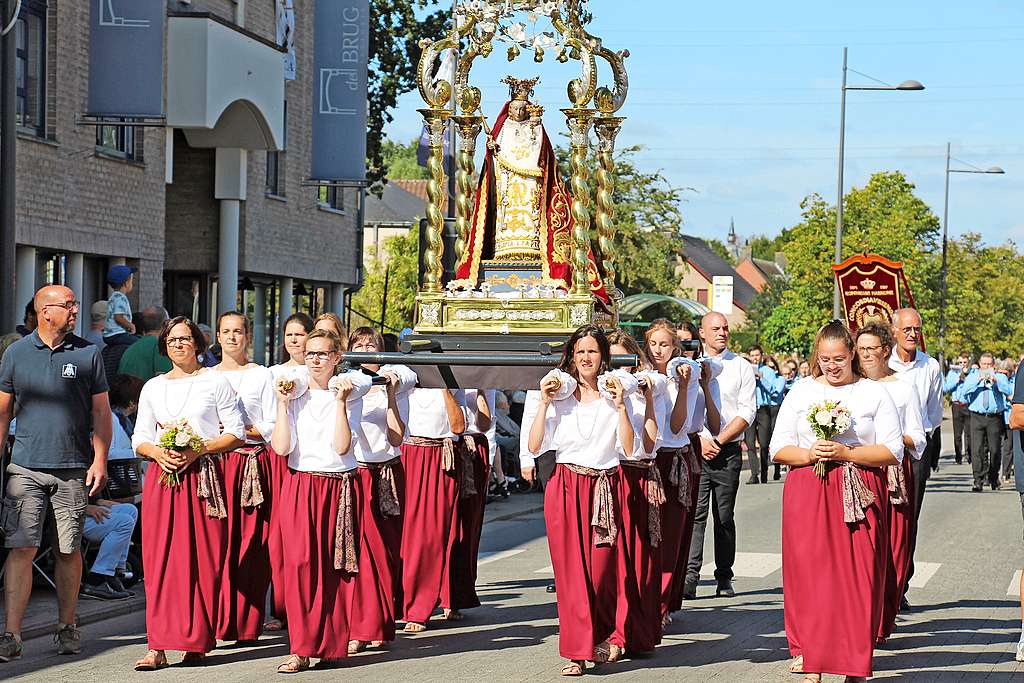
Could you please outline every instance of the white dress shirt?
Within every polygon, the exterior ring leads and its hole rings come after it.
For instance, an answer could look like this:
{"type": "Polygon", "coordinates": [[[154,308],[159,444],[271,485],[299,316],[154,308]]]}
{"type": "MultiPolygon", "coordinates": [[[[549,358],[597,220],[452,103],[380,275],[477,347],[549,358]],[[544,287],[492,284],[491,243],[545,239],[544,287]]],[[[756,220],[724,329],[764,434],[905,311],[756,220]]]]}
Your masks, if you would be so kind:
{"type": "MultiPolygon", "coordinates": [[[[721,417],[721,429],[725,428],[734,418],[738,417],[744,420],[748,426],[752,424],[756,413],[755,380],[753,367],[748,361],[727,349],[716,357],[722,365],[722,370],[716,379],[718,387],[719,397],[717,403],[721,417]]],[[[744,439],[744,429],[730,442],[737,443],[744,439]]]]}
{"type": "MultiPolygon", "coordinates": [[[[457,438],[450,426],[445,402],[443,394],[444,389],[432,388],[416,388],[409,392],[409,412],[407,422],[407,435],[428,438],[457,438]]],[[[462,406],[465,402],[464,396],[465,391],[460,389],[452,392],[456,403],[462,406]]]]}
{"type": "Polygon", "coordinates": [[[920,406],[915,388],[911,384],[896,378],[879,382],[888,392],[894,403],[900,416],[904,436],[909,436],[912,440],[914,445],[908,449],[915,460],[921,460],[926,444],[926,435],[920,406]]]}
{"type": "MultiPolygon", "coordinates": [[[[526,394],[523,413],[519,435],[520,441],[520,468],[535,468],[534,458],[536,457],[529,449],[528,442],[531,429],[536,416],[541,406],[541,392],[537,390],[528,390],[526,394]]],[[[544,439],[537,455],[539,455],[551,450],[551,432],[546,429],[544,439]]],[[[548,419],[553,416],[553,408],[548,405],[547,414],[548,419]]]]}
{"type": "Polygon", "coordinates": [[[921,350],[916,350],[914,360],[904,363],[894,349],[889,360],[889,367],[901,376],[899,377],[914,386],[918,395],[925,430],[930,434],[942,424],[943,410],[942,373],[937,361],[921,350]]]}
{"type": "Polygon", "coordinates": [[[270,369],[259,365],[255,365],[244,369],[220,371],[237,394],[244,425],[254,427],[260,434],[262,439],[246,439],[247,443],[269,443],[273,431],[277,401],[273,386],[274,378],[270,369]]]}
{"type": "Polygon", "coordinates": [[[143,443],[157,443],[164,426],[176,420],[187,419],[190,426],[203,440],[210,440],[228,432],[244,440],[244,425],[235,392],[220,372],[204,369],[194,376],[168,379],[166,375],[159,375],[147,381],[142,390],[140,396],[132,445],[136,452],[143,443]]]}

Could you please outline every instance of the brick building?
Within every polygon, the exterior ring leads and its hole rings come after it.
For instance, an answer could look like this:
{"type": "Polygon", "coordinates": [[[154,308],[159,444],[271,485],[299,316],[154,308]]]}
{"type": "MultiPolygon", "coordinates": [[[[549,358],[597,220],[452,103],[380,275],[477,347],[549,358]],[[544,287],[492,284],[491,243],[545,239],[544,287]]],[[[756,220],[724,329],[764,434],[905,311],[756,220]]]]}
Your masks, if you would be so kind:
{"type": "Polygon", "coordinates": [[[108,296],[104,278],[108,265],[121,262],[139,268],[132,302],[136,310],[156,303],[211,324],[220,309],[243,305],[256,324],[256,357],[265,361],[281,320],[294,310],[342,312],[345,292],[361,282],[361,192],[348,188],[316,188],[302,183],[309,176],[313,56],[313,0],[294,0],[296,80],[284,80],[284,53],[277,45],[276,0],[168,0],[165,68],[167,127],[100,127],[76,124],[87,105],[90,2],[67,0],[24,0],[17,28],[19,63],[17,169],[17,300],[20,307],[37,287],[48,282],[68,283],[83,299],[82,325],[87,327],[90,302],[108,296]],[[221,289],[221,280],[233,280],[230,292],[221,289]]]}

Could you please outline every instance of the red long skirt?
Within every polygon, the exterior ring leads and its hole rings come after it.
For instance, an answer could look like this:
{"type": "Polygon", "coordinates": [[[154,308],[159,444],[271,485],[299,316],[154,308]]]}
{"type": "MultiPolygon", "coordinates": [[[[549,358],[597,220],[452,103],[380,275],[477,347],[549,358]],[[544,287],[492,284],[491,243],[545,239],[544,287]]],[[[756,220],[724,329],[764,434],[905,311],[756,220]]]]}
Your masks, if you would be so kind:
{"type": "MultiPolygon", "coordinates": [[[[459,523],[459,535],[453,550],[452,565],[452,608],[459,609],[478,607],[480,603],[476,590],[476,583],[478,571],[478,557],[485,510],[487,486],[490,472],[489,449],[486,437],[478,435],[472,441],[464,439],[460,448],[467,448],[471,450],[473,469],[473,479],[477,494],[469,497],[460,494],[457,512],[459,523]]],[[[464,463],[460,460],[457,467],[462,467],[464,463]]]]}
{"type": "MultiPolygon", "coordinates": [[[[271,573],[267,544],[269,533],[269,511],[265,503],[255,507],[243,507],[241,503],[243,477],[248,457],[247,453],[232,451],[222,457],[224,472],[223,487],[227,512],[226,527],[228,543],[221,585],[216,639],[225,641],[256,640],[262,635],[267,591],[270,585],[271,573]]],[[[261,448],[259,455],[260,478],[262,490],[268,489],[266,473],[267,452],[261,448]]]]}
{"type": "MultiPolygon", "coordinates": [[[[350,640],[390,642],[395,639],[396,593],[401,591],[401,565],[402,515],[386,517],[381,513],[378,488],[379,470],[361,467],[357,470],[360,495],[358,526],[360,531],[359,552],[359,571],[355,578],[350,630],[350,640]]],[[[400,506],[404,504],[405,477],[400,460],[396,460],[392,465],[400,506]]]]}
{"type": "Polygon", "coordinates": [[[668,449],[660,449],[655,457],[665,492],[666,501],[661,507],[661,523],[662,539],[660,547],[661,561],[659,566],[660,580],[660,607],[661,617],[673,611],[672,599],[677,592],[677,585],[681,586],[685,573],[685,564],[688,557],[689,546],[684,544],[685,531],[691,511],[679,504],[678,487],[670,482],[669,475],[673,457],[672,451],[668,449]],[[682,558],[684,571],[681,576],[676,568],[682,558]]]}
{"type": "Polygon", "coordinates": [[[782,518],[784,621],[791,654],[804,657],[804,671],[868,677],[872,676],[872,656],[881,617],[888,546],[888,501],[886,480],[882,469],[857,468],[866,487],[875,494],[876,502],[867,509],[865,521],[850,524],[844,523],[840,467],[832,468],[824,481],[808,466],[789,469],[784,486],[782,518]]]}
{"type": "MultiPolygon", "coordinates": [[[[354,576],[334,567],[335,531],[339,497],[344,481],[302,472],[294,472],[286,479],[279,511],[281,528],[288,531],[284,536],[285,566],[287,577],[285,598],[290,652],[299,656],[330,660],[347,657],[350,637],[350,619],[355,583],[354,576]]],[[[361,493],[358,486],[353,486],[354,508],[359,509],[361,493]]]]}
{"type": "MultiPolygon", "coordinates": [[[[218,615],[218,599],[227,544],[226,525],[223,519],[209,518],[205,512],[205,501],[197,496],[199,465],[194,463],[183,473],[181,484],[172,488],[160,483],[160,467],[154,464],[144,482],[142,526],[143,545],[142,552],[145,574],[147,636],[150,649],[208,652],[214,648],[218,615]]],[[[222,469],[219,458],[216,465],[218,472],[222,469]]]]}
{"type": "Polygon", "coordinates": [[[405,507],[403,513],[402,547],[404,620],[419,623],[426,623],[435,607],[451,608],[452,604],[451,576],[453,548],[459,533],[459,522],[456,512],[458,501],[458,482],[455,472],[442,471],[442,448],[402,444],[402,457],[406,479],[405,507]]]}
{"type": "Polygon", "coordinates": [[[286,617],[284,598],[287,583],[284,562],[283,540],[277,510],[277,501],[281,499],[285,481],[290,477],[291,471],[288,467],[288,457],[276,453],[268,446],[264,457],[266,464],[267,485],[264,491],[265,503],[268,514],[268,534],[267,543],[271,580],[271,614],[276,618],[283,621],[286,617]]]}
{"type": "Polygon", "coordinates": [[[908,503],[889,506],[889,549],[886,576],[883,612],[878,638],[884,640],[890,637],[895,628],[895,620],[899,610],[899,606],[907,587],[911,555],[915,493],[912,469],[912,456],[906,455],[902,463],[907,490],[908,503]]]}
{"type": "MultiPolygon", "coordinates": [[[[562,657],[573,660],[592,660],[594,647],[608,639],[614,631],[616,612],[616,573],[617,549],[613,546],[596,546],[591,525],[593,501],[597,478],[578,474],[559,463],[545,488],[544,513],[550,554],[555,578],[559,629],[559,650],[562,657]]],[[[618,489],[618,473],[610,475],[613,494],[618,489]]],[[[622,527],[617,500],[615,506],[616,525],[622,527]]]]}
{"type": "Polygon", "coordinates": [[[609,641],[633,653],[653,651],[661,639],[661,546],[653,548],[650,541],[649,512],[650,505],[646,493],[646,473],[644,469],[622,464],[620,468],[618,492],[622,522],[617,542],[617,593],[615,629],[609,641]]]}

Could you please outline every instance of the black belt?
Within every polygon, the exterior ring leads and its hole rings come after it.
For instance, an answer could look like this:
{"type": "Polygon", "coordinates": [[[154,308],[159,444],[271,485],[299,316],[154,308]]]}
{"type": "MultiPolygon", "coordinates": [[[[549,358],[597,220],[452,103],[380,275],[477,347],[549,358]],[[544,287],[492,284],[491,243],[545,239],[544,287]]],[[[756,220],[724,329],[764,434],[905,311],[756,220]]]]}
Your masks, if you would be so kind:
{"type": "Polygon", "coordinates": [[[968,411],[973,415],[985,417],[1002,417],[1003,414],[1001,412],[997,413],[983,413],[975,411],[968,411]]]}

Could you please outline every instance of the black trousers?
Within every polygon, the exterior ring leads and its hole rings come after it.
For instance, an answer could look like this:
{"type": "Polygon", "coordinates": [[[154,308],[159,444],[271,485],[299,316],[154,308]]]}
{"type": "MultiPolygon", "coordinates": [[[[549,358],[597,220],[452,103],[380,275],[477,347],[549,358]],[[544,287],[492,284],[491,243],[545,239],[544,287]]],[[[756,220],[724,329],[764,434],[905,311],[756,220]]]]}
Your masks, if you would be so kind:
{"type": "Polygon", "coordinates": [[[1009,479],[1010,471],[1014,464],[1014,459],[1013,446],[1014,442],[1018,437],[1018,430],[1010,430],[1006,425],[1004,420],[1004,427],[1001,452],[1001,465],[1000,469],[1003,479],[1009,479]]]}
{"type": "Polygon", "coordinates": [[[966,405],[957,403],[952,403],[952,418],[955,461],[961,463],[965,453],[969,462],[971,459],[970,424],[970,413],[966,405]]]}
{"type": "Polygon", "coordinates": [[[756,411],[754,423],[748,427],[745,433],[745,438],[749,471],[752,479],[756,480],[767,481],[767,473],[770,462],[769,449],[770,442],[779,411],[779,406],[760,406],[756,411]],[[757,448],[755,448],[755,439],[757,443],[757,448]]]}
{"type": "Polygon", "coordinates": [[[1001,449],[1004,426],[1003,414],[986,414],[971,412],[972,471],[975,486],[982,486],[986,483],[997,484],[1000,471],[1001,449]]]}
{"type": "Polygon", "coordinates": [[[933,443],[937,437],[940,430],[939,428],[926,435],[926,446],[925,451],[921,458],[912,460],[912,473],[915,491],[913,531],[911,535],[910,562],[908,573],[908,580],[913,577],[915,568],[914,563],[914,557],[918,536],[917,529],[921,513],[926,485],[930,476],[931,466],[928,455],[933,443]]]}
{"type": "Polygon", "coordinates": [[[736,550],[736,530],[734,511],[742,464],[742,450],[738,441],[725,444],[717,456],[710,461],[704,460],[696,504],[694,527],[689,553],[686,580],[693,583],[698,582],[703,559],[703,548],[709,509],[713,512],[714,531],[715,577],[719,582],[732,579],[736,550]]]}

